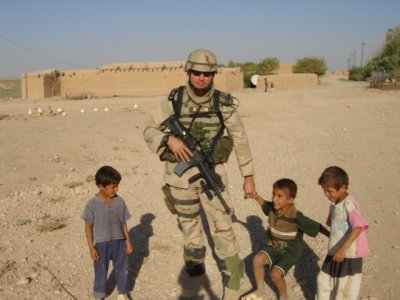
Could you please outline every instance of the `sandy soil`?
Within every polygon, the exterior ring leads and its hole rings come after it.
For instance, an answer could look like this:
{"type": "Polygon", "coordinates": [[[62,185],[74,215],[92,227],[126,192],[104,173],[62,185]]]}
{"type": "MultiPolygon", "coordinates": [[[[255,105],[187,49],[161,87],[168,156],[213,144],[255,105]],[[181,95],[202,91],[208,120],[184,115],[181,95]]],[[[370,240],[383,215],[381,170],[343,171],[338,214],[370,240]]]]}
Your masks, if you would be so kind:
{"type": "MultiPolygon", "coordinates": [[[[176,299],[180,297],[183,283],[181,235],[176,224],[175,216],[169,213],[163,203],[161,188],[163,167],[156,156],[149,151],[142,138],[143,120],[155,107],[162,97],[135,98],[131,97],[82,100],[42,100],[34,101],[14,100],[0,102],[0,114],[9,114],[8,118],[0,120],[0,232],[0,299],[88,299],[91,295],[93,271],[84,233],[84,224],[80,216],[86,202],[96,191],[92,175],[102,165],[109,164],[120,170],[123,176],[119,193],[125,200],[133,216],[128,223],[134,242],[135,250],[131,258],[133,299],[176,299]],[[67,112],[65,116],[48,114],[49,104],[54,112],[60,106],[67,112]],[[39,106],[46,111],[41,117],[35,114],[35,109],[39,106]],[[32,115],[28,115],[29,107],[34,111],[32,115]]],[[[326,76],[316,88],[285,90],[262,93],[251,90],[235,94],[240,100],[240,112],[246,127],[254,156],[258,191],[263,197],[270,197],[272,183],[282,177],[290,177],[298,183],[299,191],[296,205],[303,213],[321,222],[325,222],[329,204],[316,182],[323,169],[330,165],[339,165],[349,172],[351,182],[350,191],[358,199],[364,216],[371,226],[368,235],[373,254],[365,260],[361,299],[398,299],[400,271],[400,240],[398,234],[400,211],[398,207],[400,168],[400,93],[367,89],[367,83],[348,82],[333,76],[326,76]]],[[[246,274],[242,286],[243,293],[250,290],[254,281],[251,269],[251,254],[262,246],[266,219],[254,201],[242,200],[242,180],[233,154],[227,166],[230,172],[229,188],[235,200],[236,218],[234,228],[241,245],[241,255],[246,261],[246,274]]],[[[286,278],[291,299],[313,299],[316,287],[316,276],[326,252],[327,240],[322,235],[314,239],[306,237],[302,257],[286,278]]],[[[222,293],[221,275],[209,246],[206,259],[208,281],[199,292],[199,299],[219,299],[222,293]]],[[[115,285],[110,279],[110,299],[116,299],[115,285]]],[[[272,289],[270,299],[277,299],[272,289]]]]}

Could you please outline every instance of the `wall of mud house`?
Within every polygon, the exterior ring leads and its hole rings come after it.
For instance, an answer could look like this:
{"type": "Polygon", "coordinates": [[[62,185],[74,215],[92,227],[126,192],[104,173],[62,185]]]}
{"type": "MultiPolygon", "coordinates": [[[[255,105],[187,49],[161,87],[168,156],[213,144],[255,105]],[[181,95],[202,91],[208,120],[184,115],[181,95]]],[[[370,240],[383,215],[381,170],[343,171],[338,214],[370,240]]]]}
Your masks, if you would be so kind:
{"type": "MultiPolygon", "coordinates": [[[[22,98],[27,99],[36,99],[52,97],[100,97],[123,96],[150,96],[167,95],[173,88],[183,85],[187,82],[187,75],[183,68],[185,62],[166,62],[164,63],[141,63],[105,65],[98,69],[73,70],[69,71],[48,70],[31,73],[25,73],[21,75],[22,89],[22,98]]],[[[220,68],[215,77],[215,84],[216,88],[228,92],[240,92],[244,90],[243,79],[243,74],[239,68],[220,68]]]]}

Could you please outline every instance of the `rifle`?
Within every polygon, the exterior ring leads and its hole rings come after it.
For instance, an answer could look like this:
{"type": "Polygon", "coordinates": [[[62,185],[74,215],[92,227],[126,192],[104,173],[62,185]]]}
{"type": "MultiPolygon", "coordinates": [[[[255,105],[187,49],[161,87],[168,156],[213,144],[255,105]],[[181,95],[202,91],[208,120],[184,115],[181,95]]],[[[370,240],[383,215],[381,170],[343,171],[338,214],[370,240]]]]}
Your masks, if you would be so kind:
{"type": "Polygon", "coordinates": [[[181,175],[194,166],[198,167],[199,173],[189,178],[189,184],[201,179],[200,183],[203,191],[207,196],[210,201],[213,197],[212,191],[217,196],[228,215],[231,215],[231,210],[222,196],[222,192],[224,191],[225,187],[219,175],[215,172],[213,159],[210,153],[203,150],[202,148],[186,129],[175,115],[172,115],[160,125],[168,127],[172,134],[180,139],[191,151],[193,155],[188,162],[180,161],[174,169],[175,174],[180,177],[181,175]]]}

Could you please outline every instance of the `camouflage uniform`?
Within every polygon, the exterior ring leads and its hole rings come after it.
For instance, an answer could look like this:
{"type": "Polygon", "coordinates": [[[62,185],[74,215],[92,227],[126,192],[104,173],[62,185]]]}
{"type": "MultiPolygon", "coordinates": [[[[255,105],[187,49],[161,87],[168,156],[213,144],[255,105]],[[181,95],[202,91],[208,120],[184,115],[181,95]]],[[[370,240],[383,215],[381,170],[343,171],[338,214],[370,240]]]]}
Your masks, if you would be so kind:
{"type": "MultiPolygon", "coordinates": [[[[165,161],[165,167],[164,180],[169,187],[174,201],[174,207],[178,215],[178,219],[184,238],[184,258],[187,272],[195,277],[197,272],[204,273],[204,269],[196,270],[196,266],[204,266],[205,246],[202,221],[199,214],[202,207],[207,218],[214,244],[216,254],[223,263],[227,277],[224,285],[231,289],[238,291],[240,287],[240,279],[244,273],[244,264],[238,255],[239,251],[239,245],[233,230],[231,216],[227,214],[218,198],[214,196],[211,202],[201,188],[199,180],[189,185],[188,179],[199,172],[198,167],[192,167],[179,177],[173,172],[177,162],[171,162],[165,161]]],[[[190,125],[192,135],[203,146],[209,145],[212,139],[217,133],[221,122],[215,113],[208,118],[195,118],[193,122],[190,116],[194,111],[201,112],[213,112],[214,88],[212,87],[204,97],[198,97],[192,92],[188,83],[183,94],[180,121],[187,129],[190,125]]],[[[242,176],[248,176],[253,175],[253,163],[247,137],[243,125],[236,109],[237,105],[231,102],[228,94],[221,92],[219,102],[227,133],[233,140],[234,148],[242,176]]],[[[165,146],[160,146],[163,137],[167,132],[162,132],[160,124],[174,113],[172,103],[167,97],[161,101],[154,116],[147,122],[144,132],[145,141],[151,150],[159,155],[165,150],[165,146]]],[[[224,163],[215,165],[215,172],[220,175],[226,189],[222,194],[229,207],[232,207],[232,199],[227,189],[228,183],[224,163]]]]}

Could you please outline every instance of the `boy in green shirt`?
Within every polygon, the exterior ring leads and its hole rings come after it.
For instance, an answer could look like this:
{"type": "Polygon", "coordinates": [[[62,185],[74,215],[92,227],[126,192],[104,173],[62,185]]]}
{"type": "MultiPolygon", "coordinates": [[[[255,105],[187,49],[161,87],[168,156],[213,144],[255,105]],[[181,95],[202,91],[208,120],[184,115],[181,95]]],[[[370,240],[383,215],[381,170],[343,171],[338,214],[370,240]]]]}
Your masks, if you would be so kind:
{"type": "Polygon", "coordinates": [[[264,280],[265,266],[269,266],[271,279],[278,289],[280,300],[288,299],[285,276],[289,270],[296,262],[299,256],[300,256],[304,233],[310,236],[314,237],[320,232],[329,238],[329,231],[319,223],[305,216],[300,212],[296,210],[294,202],[297,192],[297,184],[291,179],[284,178],[275,182],[273,186],[272,201],[266,201],[255,193],[253,196],[263,210],[264,214],[268,216],[267,240],[263,250],[259,251],[253,258],[253,269],[257,286],[257,291],[241,298],[245,300],[261,300],[266,297],[266,293],[264,280]]]}

